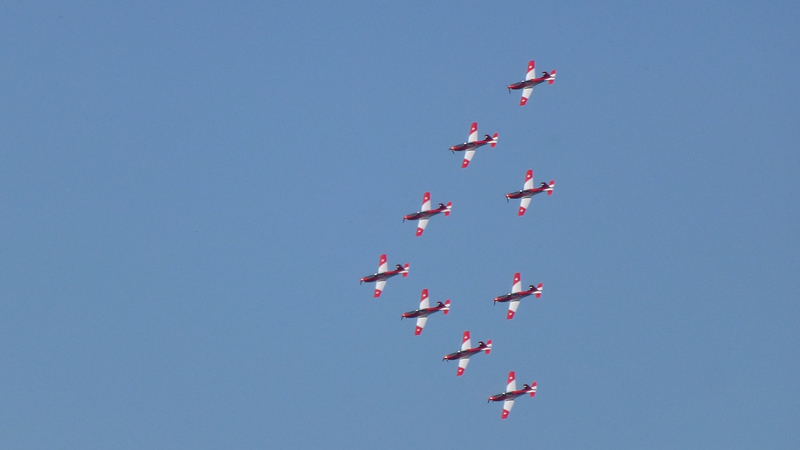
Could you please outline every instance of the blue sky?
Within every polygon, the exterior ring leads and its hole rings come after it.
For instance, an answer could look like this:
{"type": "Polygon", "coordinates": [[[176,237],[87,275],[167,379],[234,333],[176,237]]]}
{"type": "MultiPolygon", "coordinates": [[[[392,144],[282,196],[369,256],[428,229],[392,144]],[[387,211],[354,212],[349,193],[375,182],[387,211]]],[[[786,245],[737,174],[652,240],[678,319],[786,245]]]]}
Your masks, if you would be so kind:
{"type": "Polygon", "coordinates": [[[664,2],[658,5],[622,2],[453,2],[212,4],[8,2],[0,19],[0,96],[0,229],[3,233],[0,265],[0,397],[0,447],[9,448],[485,448],[495,446],[550,448],[796,448],[800,415],[797,282],[800,266],[798,182],[800,7],[794,2],[664,2]],[[542,299],[524,301],[512,322],[490,299],[509,291],[513,272],[521,272],[523,284],[545,283],[542,299]],[[502,195],[520,189],[527,169],[534,169],[537,181],[557,180],[553,197],[536,196],[523,219],[502,195]],[[463,378],[440,356],[456,350],[466,328],[476,340],[494,339],[493,354],[475,357],[463,378]],[[501,406],[484,400],[503,390],[510,369],[521,382],[539,381],[539,394],[518,401],[508,420],[500,421],[501,406]],[[497,149],[480,149],[466,171],[446,148],[464,141],[473,120],[482,133],[501,133],[497,149]],[[556,85],[537,87],[526,108],[504,86],[522,79],[529,59],[541,70],[558,69],[556,85]],[[379,254],[388,253],[390,264],[411,262],[409,278],[390,280],[380,300],[357,279],[376,271],[379,254]],[[429,288],[432,302],[451,298],[451,314],[433,316],[420,337],[399,314],[417,308],[421,289],[429,288]],[[418,210],[425,190],[435,203],[453,201],[453,215],[433,218],[421,239],[401,216],[418,210]]]}

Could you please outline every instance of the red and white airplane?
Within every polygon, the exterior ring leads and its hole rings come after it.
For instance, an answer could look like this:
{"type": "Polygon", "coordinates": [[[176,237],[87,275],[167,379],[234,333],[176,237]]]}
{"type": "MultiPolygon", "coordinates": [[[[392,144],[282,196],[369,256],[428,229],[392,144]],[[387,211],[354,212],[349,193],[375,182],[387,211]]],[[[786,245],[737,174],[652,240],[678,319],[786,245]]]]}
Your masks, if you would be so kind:
{"type": "Polygon", "coordinates": [[[538,286],[529,285],[529,289],[525,291],[522,291],[521,286],[521,280],[520,273],[515,273],[512,288],[512,292],[508,294],[496,297],[494,300],[495,303],[500,302],[509,302],[509,309],[507,315],[507,319],[509,320],[513,318],[519,305],[520,299],[534,294],[536,298],[540,298],[542,293],[543,283],[539,283],[538,286]]]}
{"type": "Polygon", "coordinates": [[[423,201],[421,211],[411,214],[409,214],[403,217],[403,221],[408,220],[419,220],[416,235],[417,237],[422,235],[428,223],[429,218],[443,212],[445,216],[449,216],[451,211],[452,202],[448,202],[446,205],[439,203],[437,209],[431,209],[430,192],[424,192],[423,201]]]}
{"type": "Polygon", "coordinates": [[[462,144],[450,147],[451,152],[466,151],[462,163],[462,168],[467,168],[474,154],[476,149],[484,145],[489,144],[492,149],[496,146],[498,138],[498,133],[495,133],[493,136],[485,135],[483,140],[478,140],[478,123],[472,123],[469,136],[467,142],[462,144]]]}
{"type": "Polygon", "coordinates": [[[401,273],[403,277],[407,277],[409,269],[409,263],[407,263],[403,266],[397,264],[395,270],[389,271],[387,261],[387,255],[383,253],[380,257],[379,269],[378,272],[372,275],[361,278],[360,283],[367,282],[376,282],[376,286],[374,292],[374,298],[379,298],[386,284],[386,280],[401,273]]]}
{"type": "Polygon", "coordinates": [[[447,299],[444,303],[440,302],[437,302],[437,306],[429,307],[428,290],[427,288],[422,290],[420,305],[418,310],[408,312],[401,314],[401,320],[404,318],[417,318],[415,331],[415,335],[420,335],[427,321],[428,316],[439,311],[443,311],[443,314],[447,315],[450,309],[450,299],[447,299]]]}
{"type": "Polygon", "coordinates": [[[487,402],[494,402],[503,401],[504,403],[501,419],[506,419],[508,416],[514,404],[516,398],[523,395],[529,394],[531,398],[535,396],[537,389],[537,381],[532,382],[530,386],[528,384],[524,384],[522,389],[516,391],[515,371],[510,371],[508,377],[507,387],[505,392],[497,395],[490,396],[487,402]]]}
{"type": "Polygon", "coordinates": [[[462,343],[461,350],[444,356],[442,360],[459,360],[457,376],[462,376],[469,362],[470,357],[483,351],[487,354],[490,353],[492,346],[492,340],[488,340],[486,343],[479,341],[478,347],[472,348],[471,347],[470,331],[465,331],[462,338],[462,343]]]}
{"type": "Polygon", "coordinates": [[[547,72],[543,72],[541,78],[536,78],[534,61],[529,61],[525,80],[508,86],[508,91],[523,89],[522,97],[520,101],[520,106],[524,106],[527,102],[532,92],[533,87],[546,81],[551,85],[554,83],[556,75],[556,70],[552,70],[549,74],[547,72]]]}
{"type": "Polygon", "coordinates": [[[554,180],[551,180],[549,184],[542,182],[539,188],[534,188],[533,174],[533,170],[527,170],[524,186],[522,190],[507,194],[506,195],[507,202],[510,199],[522,199],[518,213],[518,217],[524,215],[530,203],[532,196],[546,191],[548,196],[552,194],[554,187],[554,180]]]}

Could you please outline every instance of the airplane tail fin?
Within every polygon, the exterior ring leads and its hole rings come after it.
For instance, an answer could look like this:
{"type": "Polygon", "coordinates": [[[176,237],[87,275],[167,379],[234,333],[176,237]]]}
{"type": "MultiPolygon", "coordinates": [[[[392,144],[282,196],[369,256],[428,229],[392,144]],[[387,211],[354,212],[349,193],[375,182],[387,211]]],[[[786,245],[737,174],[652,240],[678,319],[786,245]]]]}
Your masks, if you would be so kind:
{"type": "Polygon", "coordinates": [[[556,70],[552,70],[550,76],[551,74],[551,80],[550,78],[549,83],[550,85],[554,84],[555,79],[556,75],[556,70]]]}
{"type": "Polygon", "coordinates": [[[547,189],[547,195],[552,195],[553,189],[554,189],[555,181],[553,180],[551,180],[547,189]]]}
{"type": "Polygon", "coordinates": [[[407,263],[404,266],[404,271],[403,269],[402,276],[407,278],[410,265],[411,264],[407,263]]]}
{"type": "Polygon", "coordinates": [[[488,340],[486,344],[487,346],[485,352],[487,355],[491,353],[490,352],[492,347],[492,340],[488,340]]]}
{"type": "Polygon", "coordinates": [[[452,202],[448,202],[446,205],[446,210],[444,213],[445,216],[449,216],[451,212],[452,202]]]}
{"type": "Polygon", "coordinates": [[[543,287],[543,283],[539,283],[537,287],[537,291],[535,295],[537,299],[538,298],[541,298],[542,291],[543,287]]]}
{"type": "Polygon", "coordinates": [[[491,148],[495,148],[497,144],[499,133],[495,133],[493,136],[493,140],[491,144],[490,145],[491,148]]]}
{"type": "Polygon", "coordinates": [[[450,299],[447,299],[445,302],[445,308],[443,308],[443,314],[447,315],[449,313],[450,307],[450,299]]]}
{"type": "Polygon", "coordinates": [[[534,397],[536,393],[537,389],[537,382],[535,381],[533,382],[532,382],[530,386],[531,386],[530,397],[534,397]]]}

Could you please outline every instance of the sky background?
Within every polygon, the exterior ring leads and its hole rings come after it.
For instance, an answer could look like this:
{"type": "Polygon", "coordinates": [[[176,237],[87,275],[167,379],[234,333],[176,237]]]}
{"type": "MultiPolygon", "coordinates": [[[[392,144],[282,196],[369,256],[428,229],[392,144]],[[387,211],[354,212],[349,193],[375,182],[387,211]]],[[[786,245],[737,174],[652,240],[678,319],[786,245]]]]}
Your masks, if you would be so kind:
{"type": "Polygon", "coordinates": [[[589,448],[800,448],[800,310],[797,287],[800,276],[800,83],[800,3],[677,0],[658,4],[637,2],[211,2],[5,2],[0,20],[0,343],[0,447],[5,448],[589,448]],[[512,322],[490,299],[510,291],[513,272],[521,272],[523,285],[545,283],[542,299],[525,299],[512,322]],[[502,392],[510,369],[521,382],[539,381],[537,398],[520,397],[507,421],[486,397],[502,392]],[[521,189],[526,169],[533,169],[536,182],[557,180],[553,196],[535,196],[527,215],[516,217],[518,202],[505,203],[504,194],[521,189]],[[452,299],[451,314],[432,316],[420,337],[400,314],[418,307],[421,288],[429,288],[432,302],[452,299]],[[458,350],[464,329],[476,340],[494,339],[493,354],[474,357],[462,378],[442,355],[458,350]],[[498,148],[478,150],[468,170],[446,148],[465,141],[473,120],[482,134],[500,133],[498,148]],[[358,278],[376,272],[380,253],[388,253],[390,265],[411,262],[410,277],[390,280],[380,300],[358,278]],[[504,86],[523,79],[531,58],[539,71],[558,69],[557,83],[537,87],[525,108],[504,86]],[[453,201],[451,217],[434,216],[421,239],[401,217],[418,210],[425,190],[435,203],[453,201]]]}

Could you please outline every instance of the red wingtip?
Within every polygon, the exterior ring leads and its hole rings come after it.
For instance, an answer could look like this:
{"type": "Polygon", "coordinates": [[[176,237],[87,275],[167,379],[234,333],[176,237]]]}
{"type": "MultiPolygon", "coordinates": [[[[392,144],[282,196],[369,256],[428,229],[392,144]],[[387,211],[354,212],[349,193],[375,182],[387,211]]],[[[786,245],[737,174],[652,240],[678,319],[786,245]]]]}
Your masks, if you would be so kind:
{"type": "Polygon", "coordinates": [[[416,232],[415,236],[418,237],[422,235],[424,230],[423,229],[418,227],[416,231],[416,232]]]}
{"type": "Polygon", "coordinates": [[[469,331],[465,331],[463,334],[462,339],[462,343],[469,339],[470,339],[470,333],[469,331]]]}
{"type": "Polygon", "coordinates": [[[461,168],[467,168],[469,164],[470,161],[466,160],[463,160],[461,168]]]}
{"type": "Polygon", "coordinates": [[[506,419],[508,416],[510,411],[503,409],[501,419],[506,419]]]}
{"type": "Polygon", "coordinates": [[[374,292],[374,298],[376,298],[380,297],[382,291],[376,289],[374,292]]]}
{"type": "Polygon", "coordinates": [[[471,124],[470,133],[471,134],[477,131],[478,127],[478,126],[477,122],[474,122],[471,124]]]}
{"type": "Polygon", "coordinates": [[[525,106],[525,103],[526,105],[528,99],[527,99],[523,97],[522,97],[520,101],[520,105],[518,106],[525,106]]]}
{"type": "Polygon", "coordinates": [[[507,320],[510,320],[514,318],[515,312],[509,310],[507,314],[507,320]]]}
{"type": "Polygon", "coordinates": [[[526,210],[524,207],[520,207],[518,212],[518,216],[523,216],[525,214],[526,210]]]}
{"type": "Polygon", "coordinates": [[[381,265],[386,262],[387,262],[387,256],[386,254],[382,254],[380,257],[380,263],[381,265]]]}
{"type": "Polygon", "coordinates": [[[532,60],[528,62],[528,67],[527,71],[529,71],[534,70],[535,66],[535,61],[532,60]]]}
{"type": "Polygon", "coordinates": [[[457,376],[462,376],[464,372],[464,369],[460,367],[458,367],[457,376]]]}
{"type": "Polygon", "coordinates": [[[535,296],[537,298],[541,298],[541,293],[536,293],[535,296]]]}
{"type": "Polygon", "coordinates": [[[423,288],[421,292],[421,300],[423,300],[428,297],[428,290],[427,288],[423,288]]]}
{"type": "Polygon", "coordinates": [[[408,272],[410,265],[410,263],[406,263],[404,266],[404,269],[405,271],[402,275],[403,277],[407,277],[408,276],[408,272]]]}
{"type": "Polygon", "coordinates": [[[420,335],[423,329],[421,327],[417,326],[416,326],[414,335],[420,335]]]}

